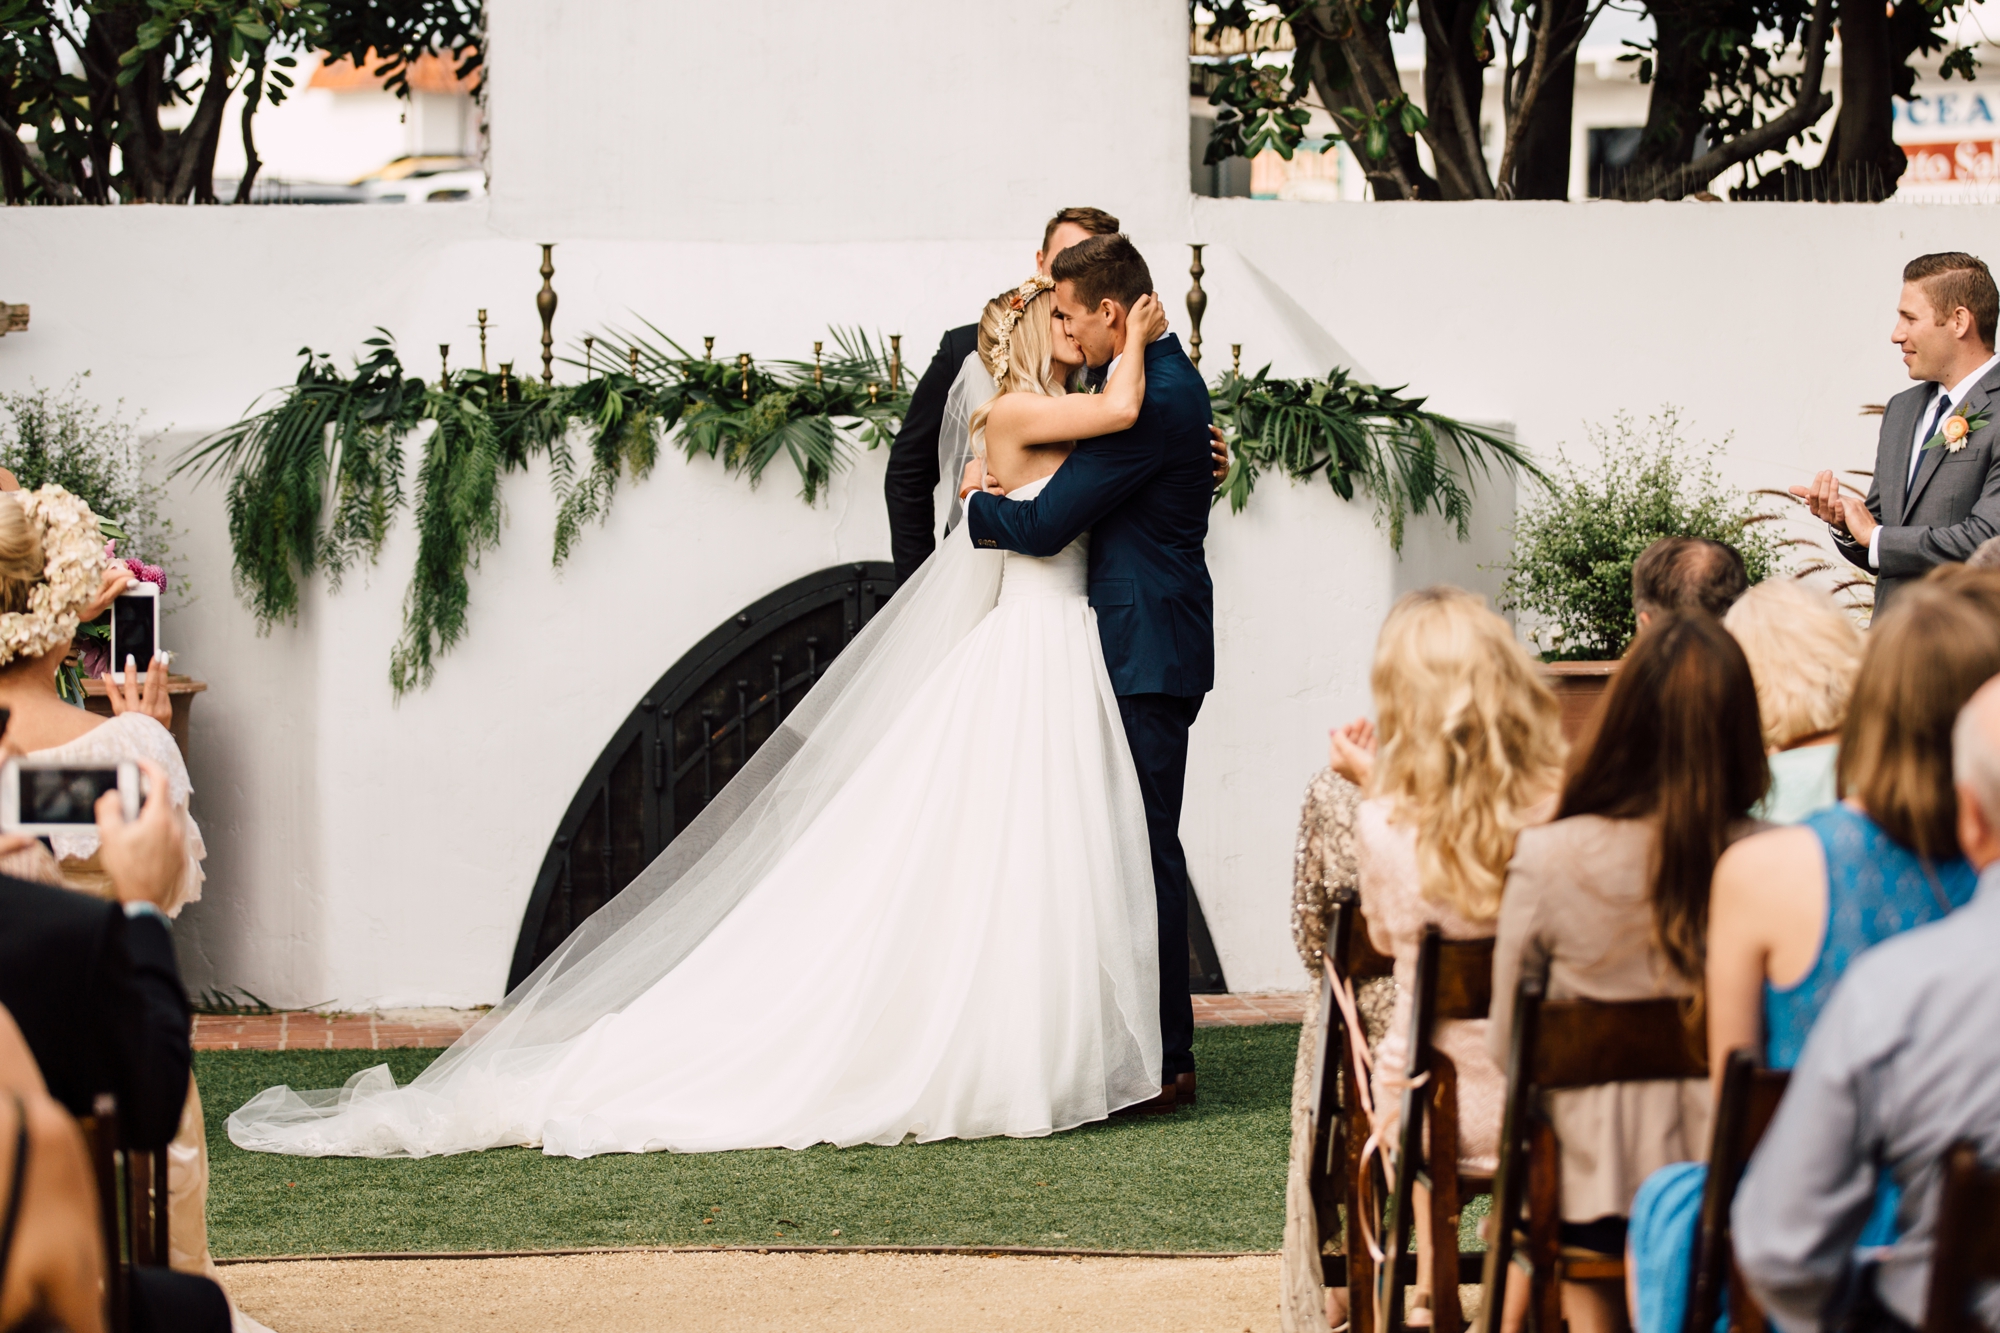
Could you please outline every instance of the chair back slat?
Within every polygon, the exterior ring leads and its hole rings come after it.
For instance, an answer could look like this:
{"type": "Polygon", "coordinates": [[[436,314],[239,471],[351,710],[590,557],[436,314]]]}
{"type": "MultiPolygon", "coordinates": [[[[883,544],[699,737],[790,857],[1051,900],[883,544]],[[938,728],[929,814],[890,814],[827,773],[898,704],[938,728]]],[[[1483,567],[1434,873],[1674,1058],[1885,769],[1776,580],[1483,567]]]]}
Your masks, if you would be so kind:
{"type": "Polygon", "coordinates": [[[1768,1126],[1789,1081],[1789,1072],[1763,1069],[1752,1050],[1740,1048],[1729,1053],[1718,1095],[1711,1139],[1711,1150],[1698,1219],[1684,1333],[1713,1329],[1725,1291],[1731,1291],[1731,1326],[1762,1316],[1746,1293],[1728,1282],[1734,1259],[1730,1228],[1730,1208],[1745,1167],[1768,1126]]]}
{"type": "Polygon", "coordinates": [[[122,1260],[122,1193],[119,1182],[119,1125],[115,1098],[106,1092],[94,1098],[92,1113],[79,1121],[84,1134],[98,1196],[98,1217],[107,1273],[106,1290],[106,1325],[110,1333],[129,1333],[131,1326],[129,1274],[122,1260]]]}
{"type": "Polygon", "coordinates": [[[2000,1280],[2000,1170],[1981,1166],[1977,1144],[1962,1138],[1946,1151],[1933,1234],[1932,1268],[1922,1327],[1923,1333],[1972,1333],[1985,1327],[1972,1308],[1972,1299],[1980,1282],[2000,1280]]]}
{"type": "Polygon", "coordinates": [[[1482,1019],[1488,1016],[1491,1005],[1494,938],[1473,940],[1440,940],[1437,963],[1434,1018],[1439,1021],[1482,1019]]]}
{"type": "Polygon", "coordinates": [[[1337,888],[1329,896],[1326,938],[1321,960],[1320,1006],[1316,1018],[1312,1154],[1308,1170],[1308,1185],[1321,1238],[1341,1237],[1341,1254],[1322,1256],[1322,1277],[1327,1286],[1345,1285],[1353,1298],[1353,1333],[1375,1333],[1367,1292],[1372,1290],[1373,1270],[1365,1249],[1358,1246],[1358,1153],[1369,1132],[1361,1122],[1345,1020],[1335,997],[1335,988],[1393,974],[1393,962],[1374,950],[1360,917],[1358,896],[1352,888],[1337,888]]]}
{"type": "Polygon", "coordinates": [[[1690,1001],[1670,998],[1633,1001],[1542,1000],[1529,1078],[1542,1091],[1626,1082],[1707,1077],[1709,1068],[1699,1033],[1689,1026],[1690,1001]]]}

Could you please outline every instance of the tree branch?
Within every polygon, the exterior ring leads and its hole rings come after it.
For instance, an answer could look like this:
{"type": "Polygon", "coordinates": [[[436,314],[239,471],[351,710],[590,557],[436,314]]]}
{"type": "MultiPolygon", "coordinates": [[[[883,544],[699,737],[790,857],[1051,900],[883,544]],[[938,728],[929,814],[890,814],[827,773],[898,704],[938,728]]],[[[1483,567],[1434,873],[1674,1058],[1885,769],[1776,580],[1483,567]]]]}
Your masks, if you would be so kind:
{"type": "Polygon", "coordinates": [[[202,170],[205,163],[212,163],[213,142],[219,134],[221,118],[231,89],[229,76],[233,68],[229,56],[230,45],[227,30],[219,21],[211,29],[210,70],[195,113],[180,137],[178,158],[167,202],[183,202],[207,173],[202,170]]]}
{"type": "MultiPolygon", "coordinates": [[[[1491,199],[1494,193],[1478,140],[1476,118],[1471,115],[1464,94],[1456,50],[1432,4],[1418,3],[1419,14],[1427,39],[1435,42],[1448,61],[1445,77],[1446,88],[1457,125],[1465,159],[1457,172],[1469,187],[1465,192],[1477,199],[1491,199]]],[[[1440,167],[1445,165],[1446,155],[1439,151],[1440,144],[1427,133],[1440,167]]]]}
{"type": "Polygon", "coordinates": [[[249,203],[255,179],[261,167],[261,161],[255,147],[253,128],[254,114],[262,95],[265,67],[261,61],[256,64],[251,82],[247,90],[241,115],[241,134],[245,155],[245,169],[236,191],[233,202],[237,204],[249,203]]]}
{"type": "Polygon", "coordinates": [[[1822,86],[1833,0],[1816,0],[1807,33],[1805,69],[1800,79],[1800,96],[1789,110],[1765,125],[1739,135],[1665,177],[1645,198],[1678,199],[1695,189],[1705,188],[1718,175],[1771,149],[1779,147],[1815,124],[1832,106],[1833,98],[1822,86]]]}

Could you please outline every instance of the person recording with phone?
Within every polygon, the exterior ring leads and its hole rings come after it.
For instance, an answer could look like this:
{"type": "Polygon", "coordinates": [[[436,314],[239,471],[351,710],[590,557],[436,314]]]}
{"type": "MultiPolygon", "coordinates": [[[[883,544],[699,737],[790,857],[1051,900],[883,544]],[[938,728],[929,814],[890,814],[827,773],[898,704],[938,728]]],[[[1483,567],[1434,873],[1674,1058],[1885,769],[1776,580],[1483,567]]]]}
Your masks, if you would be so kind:
{"type": "MultiPolygon", "coordinates": [[[[169,1150],[184,1126],[192,1088],[191,1016],[163,906],[177,894],[186,859],[184,826],[171,802],[166,772],[149,759],[136,763],[148,792],[136,819],[127,820],[120,791],[105,791],[93,811],[100,859],[111,888],[110,903],[59,887],[0,875],[0,1005],[13,1015],[50,1095],[76,1117],[89,1114],[99,1092],[115,1095],[124,1146],[139,1150],[169,1150]]],[[[230,1328],[230,1308],[218,1284],[204,1275],[142,1268],[135,1273],[133,1298],[143,1311],[134,1326],[218,1333],[230,1328]]],[[[39,851],[35,839],[23,833],[0,834],[0,859],[39,851]]],[[[170,1226],[178,1239],[183,1223],[173,1207],[182,1201],[171,1179],[175,1157],[170,1155],[170,1226]]]]}

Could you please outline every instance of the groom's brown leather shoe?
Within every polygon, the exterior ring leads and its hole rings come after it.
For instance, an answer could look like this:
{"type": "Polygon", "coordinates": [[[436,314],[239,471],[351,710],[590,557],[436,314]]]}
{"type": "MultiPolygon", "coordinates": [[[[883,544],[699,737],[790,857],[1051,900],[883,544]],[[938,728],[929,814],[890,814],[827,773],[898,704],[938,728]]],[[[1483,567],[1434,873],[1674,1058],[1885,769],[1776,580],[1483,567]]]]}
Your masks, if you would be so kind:
{"type": "Polygon", "coordinates": [[[1178,1105],[1195,1106],[1197,1099],[1196,1074],[1193,1070],[1176,1075],[1175,1086],[1178,1105]]]}
{"type": "Polygon", "coordinates": [[[1121,1108],[1113,1112],[1113,1116],[1133,1116],[1171,1113],[1177,1109],[1177,1089],[1174,1083],[1164,1084],[1159,1096],[1121,1108]]]}

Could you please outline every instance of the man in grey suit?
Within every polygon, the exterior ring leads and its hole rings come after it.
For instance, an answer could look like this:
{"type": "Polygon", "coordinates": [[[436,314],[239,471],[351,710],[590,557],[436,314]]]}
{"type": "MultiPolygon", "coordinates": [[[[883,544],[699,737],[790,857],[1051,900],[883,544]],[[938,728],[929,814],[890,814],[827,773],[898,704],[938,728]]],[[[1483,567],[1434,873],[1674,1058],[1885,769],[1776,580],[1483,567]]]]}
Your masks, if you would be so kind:
{"type": "Polygon", "coordinates": [[[1843,494],[1832,471],[1820,471],[1809,486],[1790,487],[1832,531],[1838,550],[1850,563],[1877,574],[1876,611],[1884,610],[1899,588],[1942,563],[1964,561],[1986,540],[2000,534],[2000,356],[1995,356],[1995,326],[2000,320],[2000,293],[1986,264],[1970,254],[1950,252],[1922,256],[1907,264],[1892,340],[1901,349],[1910,379],[1923,382],[1891,399],[1884,413],[1874,473],[1865,502],[1843,494]]]}

